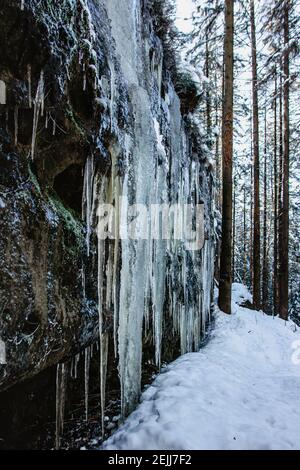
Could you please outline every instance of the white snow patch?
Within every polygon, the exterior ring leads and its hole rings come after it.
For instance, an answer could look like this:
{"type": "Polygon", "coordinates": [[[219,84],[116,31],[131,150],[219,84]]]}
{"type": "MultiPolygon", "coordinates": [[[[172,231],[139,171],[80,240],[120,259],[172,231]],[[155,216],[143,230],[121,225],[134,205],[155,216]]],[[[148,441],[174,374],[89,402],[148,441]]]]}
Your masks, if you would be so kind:
{"type": "Polygon", "coordinates": [[[167,366],[142,395],[141,404],[129,417],[121,428],[103,445],[103,449],[149,449],[153,450],[194,449],[300,449],[300,365],[292,359],[294,352],[294,345],[300,340],[300,331],[293,322],[287,322],[238,306],[239,302],[252,299],[246,288],[240,284],[234,284],[233,289],[233,313],[230,317],[219,311],[216,312],[216,326],[210,342],[197,353],[189,353],[167,366]]]}

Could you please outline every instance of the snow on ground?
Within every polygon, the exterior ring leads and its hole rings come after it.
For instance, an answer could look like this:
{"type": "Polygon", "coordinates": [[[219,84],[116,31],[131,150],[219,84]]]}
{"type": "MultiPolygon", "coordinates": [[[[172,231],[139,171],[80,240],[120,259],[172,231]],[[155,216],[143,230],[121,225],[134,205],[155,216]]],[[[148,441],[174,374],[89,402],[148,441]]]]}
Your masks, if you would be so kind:
{"type": "Polygon", "coordinates": [[[141,404],[128,418],[122,427],[103,445],[103,449],[193,450],[198,449],[300,449],[300,331],[292,322],[288,322],[240,307],[237,303],[249,298],[249,294],[244,286],[236,283],[233,287],[233,316],[228,316],[220,312],[216,312],[216,325],[209,343],[197,353],[186,354],[166,367],[162,371],[142,395],[141,404]]]}

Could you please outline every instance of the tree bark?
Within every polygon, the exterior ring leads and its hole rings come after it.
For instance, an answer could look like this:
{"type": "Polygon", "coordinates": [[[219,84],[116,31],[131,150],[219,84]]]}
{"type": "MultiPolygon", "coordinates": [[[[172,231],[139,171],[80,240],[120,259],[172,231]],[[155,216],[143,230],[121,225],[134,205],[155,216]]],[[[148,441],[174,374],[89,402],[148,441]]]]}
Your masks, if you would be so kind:
{"type": "MultiPolygon", "coordinates": [[[[250,193],[250,244],[249,248],[250,262],[250,285],[253,285],[253,186],[254,188],[253,179],[253,161],[251,162],[250,175],[251,180],[250,193]]],[[[252,137],[251,140],[251,157],[253,154],[253,148],[252,137]]],[[[252,130],[253,126],[251,124],[251,137],[252,135],[252,130]]]]}
{"type": "MultiPolygon", "coordinates": [[[[207,129],[207,133],[209,140],[209,144],[211,147],[211,105],[210,86],[206,84],[206,113],[207,129]]],[[[209,47],[209,35],[208,28],[206,28],[206,32],[205,35],[206,39],[205,56],[205,74],[208,80],[210,79],[210,66],[209,62],[210,58],[209,47]]]]}
{"type": "Polygon", "coordinates": [[[264,128],[264,202],[263,225],[263,262],[262,285],[262,301],[263,311],[267,313],[268,307],[268,276],[269,272],[268,265],[267,239],[267,210],[268,212],[267,203],[267,122],[266,109],[265,107],[264,128]]]}
{"type": "Polygon", "coordinates": [[[244,186],[243,193],[244,191],[243,206],[243,232],[244,234],[243,239],[244,237],[243,246],[243,281],[246,286],[247,282],[247,236],[246,217],[246,186],[244,182],[244,186]]]}
{"type": "Polygon", "coordinates": [[[273,269],[273,314],[276,315],[278,308],[278,173],[277,168],[278,164],[277,159],[277,72],[275,69],[274,90],[274,199],[273,203],[274,211],[274,239],[273,244],[274,248],[273,269]]]}
{"type": "Polygon", "coordinates": [[[225,0],[225,27],[224,50],[224,91],[223,114],[222,139],[222,168],[223,172],[222,207],[222,240],[220,262],[219,308],[227,314],[231,314],[232,267],[231,269],[232,259],[232,165],[233,143],[233,45],[234,23],[234,0],[225,0]]]}
{"type": "Polygon", "coordinates": [[[260,289],[260,210],[260,176],[259,153],[259,129],[258,106],[258,94],[257,71],[256,31],[255,18],[254,0],[251,0],[250,5],[251,40],[252,66],[252,88],[253,110],[253,142],[254,164],[254,226],[253,230],[254,234],[253,241],[253,300],[254,308],[258,310],[260,309],[261,296],[260,289]]]}
{"type": "Polygon", "coordinates": [[[282,208],[280,220],[280,229],[281,235],[280,240],[281,242],[279,256],[279,264],[280,268],[279,277],[279,317],[287,321],[288,317],[288,298],[289,266],[288,255],[289,257],[289,137],[289,87],[290,89],[289,80],[289,1],[286,0],[284,6],[284,49],[283,62],[284,84],[284,138],[283,161],[282,201],[282,208]]]}
{"type": "Polygon", "coordinates": [[[233,183],[233,221],[232,248],[232,282],[235,282],[235,255],[236,235],[236,185],[236,179],[234,176],[233,183]]]}

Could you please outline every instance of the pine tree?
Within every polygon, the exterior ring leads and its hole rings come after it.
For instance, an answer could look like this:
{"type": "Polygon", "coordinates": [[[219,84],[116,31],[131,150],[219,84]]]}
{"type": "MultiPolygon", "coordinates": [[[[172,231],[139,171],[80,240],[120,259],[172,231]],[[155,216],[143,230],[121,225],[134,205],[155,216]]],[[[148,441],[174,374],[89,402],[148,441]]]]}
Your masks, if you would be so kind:
{"type": "Polygon", "coordinates": [[[258,104],[258,91],[257,68],[256,32],[254,0],[250,0],[250,13],[251,35],[252,76],[252,89],[253,111],[253,145],[254,167],[254,205],[253,252],[253,300],[254,308],[258,310],[260,309],[261,298],[260,287],[260,237],[260,173],[259,150],[259,127],[258,104]]]}
{"type": "Polygon", "coordinates": [[[289,268],[289,262],[288,258],[289,254],[289,160],[290,138],[289,102],[290,79],[289,68],[289,16],[290,4],[289,0],[285,0],[283,7],[284,25],[284,45],[283,62],[284,84],[284,140],[283,163],[282,197],[282,205],[279,228],[281,233],[280,242],[281,240],[279,256],[279,314],[282,319],[287,320],[288,318],[288,300],[289,268]]]}
{"type": "Polygon", "coordinates": [[[268,212],[267,199],[267,113],[265,107],[264,126],[264,189],[264,195],[263,218],[263,259],[262,282],[262,308],[266,313],[268,309],[268,282],[269,272],[268,261],[267,238],[267,221],[268,217],[267,212],[268,212]]]}
{"type": "Polygon", "coordinates": [[[219,306],[222,311],[229,314],[231,313],[232,268],[232,166],[233,144],[233,51],[234,29],[234,4],[233,0],[225,0],[225,26],[224,49],[224,93],[223,116],[222,141],[222,167],[223,171],[222,224],[222,240],[220,262],[219,306]]]}

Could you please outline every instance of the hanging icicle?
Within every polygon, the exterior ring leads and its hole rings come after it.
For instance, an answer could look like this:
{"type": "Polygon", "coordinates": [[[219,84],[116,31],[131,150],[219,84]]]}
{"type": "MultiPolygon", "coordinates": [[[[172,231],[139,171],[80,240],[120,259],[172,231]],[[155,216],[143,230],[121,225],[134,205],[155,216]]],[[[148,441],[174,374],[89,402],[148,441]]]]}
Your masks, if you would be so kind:
{"type": "MultiPolygon", "coordinates": [[[[99,336],[100,374],[101,426],[104,434],[105,397],[108,345],[108,334],[106,330],[107,312],[113,315],[114,350],[119,361],[118,368],[121,386],[121,404],[123,416],[133,409],[140,393],[143,340],[143,327],[153,339],[156,365],[161,366],[163,327],[165,315],[169,316],[170,328],[179,338],[182,353],[198,349],[210,310],[209,300],[211,291],[212,271],[211,266],[213,241],[207,241],[207,247],[195,253],[188,250],[183,235],[187,225],[186,215],[177,210],[170,224],[171,238],[125,239],[120,236],[120,230],[127,226],[129,202],[146,206],[155,205],[197,204],[200,199],[199,174],[205,171],[203,165],[196,159],[192,162],[190,146],[183,122],[180,118],[180,103],[170,82],[165,100],[161,99],[162,67],[162,52],[158,50],[151,67],[158,85],[154,88],[155,100],[148,96],[146,90],[141,91],[140,83],[135,81],[140,72],[139,65],[135,68],[139,44],[137,40],[136,49],[128,59],[128,81],[135,93],[132,101],[135,117],[135,122],[131,137],[126,140],[122,129],[118,129],[115,117],[117,97],[118,71],[111,60],[109,64],[110,72],[110,87],[102,76],[102,90],[110,100],[110,127],[119,144],[110,144],[111,165],[110,174],[99,175],[90,156],[85,165],[82,215],[86,225],[86,247],[89,261],[92,261],[91,239],[92,227],[97,217],[98,295],[99,336]],[[110,234],[114,236],[103,239],[100,232],[104,217],[99,216],[102,203],[114,206],[114,224],[110,234]],[[165,119],[157,110],[164,100],[165,119]],[[120,161],[125,169],[121,177],[117,170],[120,161]],[[171,123],[172,113],[176,106],[178,115],[171,123]],[[126,156],[121,160],[118,145],[126,156]]],[[[160,214],[155,222],[149,216],[145,222],[148,235],[159,222],[160,214]]],[[[85,63],[81,51],[79,57],[83,72],[83,90],[87,88],[85,63]]],[[[85,382],[85,403],[88,411],[88,377],[86,363],[85,382]]],[[[138,2],[135,2],[135,27],[138,31],[138,2]]]]}
{"type": "Polygon", "coordinates": [[[94,190],[93,179],[94,181],[94,155],[88,157],[86,163],[84,173],[83,199],[82,204],[82,217],[86,224],[86,238],[87,256],[91,255],[90,254],[90,243],[91,231],[93,212],[94,190]]]}
{"type": "Polygon", "coordinates": [[[108,334],[102,332],[101,336],[100,349],[100,389],[101,411],[101,420],[102,438],[104,438],[105,431],[104,424],[105,411],[106,395],[106,378],[107,370],[108,348],[108,334]]]}
{"type": "Polygon", "coordinates": [[[6,103],[6,83],[2,80],[0,80],[0,103],[1,105],[5,105],[6,103]]]}
{"type": "Polygon", "coordinates": [[[56,435],[55,444],[56,450],[60,449],[61,445],[61,438],[63,433],[64,425],[65,402],[66,396],[66,392],[67,378],[68,368],[66,363],[62,363],[57,365],[56,379],[56,435]]]}
{"type": "Polygon", "coordinates": [[[32,135],[31,154],[31,158],[34,159],[35,149],[36,145],[36,141],[38,126],[39,117],[44,107],[44,73],[45,72],[41,71],[40,77],[37,88],[36,95],[34,102],[34,109],[33,126],[32,135]]]}
{"type": "Polygon", "coordinates": [[[92,348],[88,347],[85,350],[85,360],[84,373],[85,393],[85,416],[86,422],[88,421],[89,405],[89,383],[90,367],[91,349],[92,348]]]}
{"type": "Polygon", "coordinates": [[[27,66],[27,72],[28,90],[28,99],[29,107],[31,110],[32,106],[32,79],[31,66],[29,63],[27,66]]]}
{"type": "Polygon", "coordinates": [[[110,113],[111,125],[111,129],[113,129],[114,112],[115,92],[115,75],[114,64],[110,62],[109,64],[110,68],[111,76],[110,83],[111,87],[110,94],[110,113]]]}
{"type": "Polygon", "coordinates": [[[74,378],[77,379],[78,375],[78,365],[80,358],[80,353],[79,353],[75,355],[74,362],[74,378]]]}
{"type": "Polygon", "coordinates": [[[53,127],[52,130],[52,135],[55,136],[56,132],[56,122],[54,118],[52,118],[53,127]]]}

